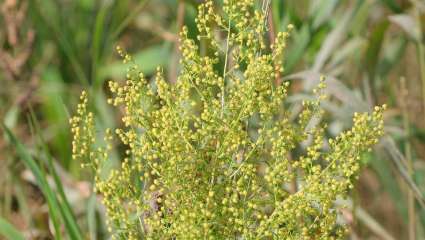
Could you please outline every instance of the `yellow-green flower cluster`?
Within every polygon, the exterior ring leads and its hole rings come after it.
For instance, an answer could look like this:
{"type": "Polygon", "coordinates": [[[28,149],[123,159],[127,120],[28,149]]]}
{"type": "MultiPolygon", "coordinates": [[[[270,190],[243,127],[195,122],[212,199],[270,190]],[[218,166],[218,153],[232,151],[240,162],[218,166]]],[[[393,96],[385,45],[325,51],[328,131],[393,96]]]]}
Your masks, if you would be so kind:
{"type": "Polygon", "coordinates": [[[69,122],[71,126],[71,133],[73,134],[72,151],[72,159],[75,161],[80,161],[81,163],[92,159],[92,147],[95,141],[94,124],[93,113],[88,111],[88,103],[87,94],[84,90],[80,97],[80,103],[77,108],[77,115],[71,118],[69,122]]]}
{"type": "MultiPolygon", "coordinates": [[[[275,80],[283,71],[282,60],[292,25],[288,27],[288,32],[279,33],[269,47],[263,38],[265,31],[265,12],[257,10],[254,0],[223,0],[223,16],[217,14],[212,1],[207,1],[199,7],[197,22],[200,34],[198,40],[189,39],[186,27],[180,33],[181,69],[177,84],[166,83],[162,69],[158,69],[154,82],[150,83],[138,69],[137,65],[131,64],[124,84],[109,82],[110,91],[115,95],[108,102],[123,109],[123,128],[105,131],[107,147],[94,149],[94,131],[93,114],[87,111],[87,96],[84,92],[76,116],[71,121],[74,136],[73,147],[74,158],[84,160],[96,170],[96,190],[103,195],[103,202],[107,210],[109,228],[115,239],[327,239],[341,239],[345,232],[345,226],[337,221],[338,211],[334,204],[336,198],[346,196],[360,170],[360,156],[377,142],[383,131],[382,112],[384,107],[376,107],[372,114],[363,113],[355,114],[353,127],[327,143],[326,126],[321,120],[324,113],[319,104],[327,97],[322,92],[326,88],[324,78],[314,91],[316,99],[303,102],[303,109],[294,121],[285,101],[290,83],[277,84],[275,80]],[[112,170],[107,178],[100,176],[102,165],[107,161],[113,132],[127,148],[119,169],[112,170]],[[207,50],[199,49],[197,41],[202,43],[206,38],[207,50]]],[[[118,48],[125,62],[132,62],[131,57],[118,48]]]]}

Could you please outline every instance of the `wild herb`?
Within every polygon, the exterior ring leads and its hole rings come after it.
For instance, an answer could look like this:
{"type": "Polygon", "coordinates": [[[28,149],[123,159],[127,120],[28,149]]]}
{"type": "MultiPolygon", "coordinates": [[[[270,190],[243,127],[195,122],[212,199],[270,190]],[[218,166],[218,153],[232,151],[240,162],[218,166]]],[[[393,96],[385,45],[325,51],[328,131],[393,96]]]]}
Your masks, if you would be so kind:
{"type": "Polygon", "coordinates": [[[189,38],[187,27],[180,33],[181,71],[176,84],[168,84],[161,69],[157,71],[154,83],[149,82],[133,62],[131,57],[118,48],[119,53],[130,65],[124,86],[113,81],[108,84],[114,97],[107,102],[123,109],[123,128],[105,131],[105,147],[95,148],[94,116],[88,109],[88,95],[83,92],[76,116],[71,119],[73,142],[73,158],[96,170],[95,190],[102,195],[109,219],[108,224],[115,239],[341,239],[347,229],[338,218],[340,209],[334,205],[335,199],[346,197],[359,173],[361,153],[371,149],[383,132],[382,112],[385,107],[376,107],[372,114],[358,113],[354,115],[352,128],[325,142],[326,124],[319,121],[325,115],[320,103],[326,98],[324,91],[326,85],[323,77],[315,90],[315,99],[303,102],[303,109],[295,120],[291,119],[291,110],[286,103],[289,82],[278,83],[283,71],[283,57],[292,26],[288,25],[287,32],[278,33],[272,44],[266,44],[266,12],[256,8],[254,0],[224,0],[221,15],[214,8],[212,0],[199,5],[197,23],[199,34],[196,40],[189,38]],[[108,158],[114,133],[127,148],[120,169],[112,170],[107,178],[101,177],[101,170],[108,158]],[[300,151],[305,148],[304,154],[292,154],[300,151]]]}

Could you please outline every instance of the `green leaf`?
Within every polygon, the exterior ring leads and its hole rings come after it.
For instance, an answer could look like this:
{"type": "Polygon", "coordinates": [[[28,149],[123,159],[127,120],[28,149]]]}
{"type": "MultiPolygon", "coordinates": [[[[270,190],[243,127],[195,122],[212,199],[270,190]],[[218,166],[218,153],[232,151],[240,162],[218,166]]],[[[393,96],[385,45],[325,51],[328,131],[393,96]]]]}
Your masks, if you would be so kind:
{"type": "Polygon", "coordinates": [[[373,2],[367,1],[361,1],[358,6],[358,7],[353,16],[349,24],[348,28],[351,34],[355,36],[363,35],[364,31],[364,30],[368,28],[367,23],[370,16],[370,12],[372,11],[373,2]]]}
{"type": "Polygon", "coordinates": [[[394,174],[391,170],[391,166],[389,162],[381,158],[382,152],[380,154],[376,154],[373,160],[369,161],[370,166],[375,172],[380,180],[380,182],[388,195],[391,197],[395,205],[396,209],[398,213],[402,218],[405,222],[407,219],[407,213],[406,204],[398,184],[395,178],[394,174]]]}
{"type": "Polygon", "coordinates": [[[48,66],[42,74],[40,87],[38,92],[38,96],[43,103],[40,107],[39,111],[42,113],[45,122],[52,134],[49,139],[50,143],[50,147],[52,151],[58,153],[57,157],[61,164],[67,168],[74,162],[71,159],[71,149],[69,144],[63,144],[69,141],[69,131],[62,131],[67,128],[68,118],[64,107],[64,99],[67,99],[67,88],[58,69],[53,66],[48,66]]]}
{"type": "Polygon", "coordinates": [[[0,235],[5,237],[6,239],[13,240],[25,240],[24,236],[11,224],[6,220],[4,218],[0,217],[0,235]]]}
{"type": "Polygon", "coordinates": [[[339,21],[338,25],[330,32],[322,44],[320,50],[317,54],[312,68],[315,72],[319,72],[325,64],[327,60],[330,56],[339,46],[342,41],[346,35],[347,27],[352,15],[353,10],[351,8],[339,21]]]}
{"type": "Polygon", "coordinates": [[[408,41],[407,41],[406,37],[402,36],[398,38],[395,37],[389,41],[385,48],[385,52],[383,52],[383,56],[379,63],[378,68],[378,73],[381,78],[386,77],[390,72],[392,70],[397,66],[401,60],[406,50],[407,45],[408,41]]]}
{"type": "Polygon", "coordinates": [[[375,26],[370,36],[365,58],[365,66],[369,74],[369,79],[374,80],[375,76],[376,68],[379,58],[382,47],[385,34],[387,29],[388,29],[389,23],[387,20],[383,20],[375,26]]]}
{"type": "MultiPolygon", "coordinates": [[[[167,44],[157,45],[148,48],[141,51],[133,56],[134,61],[139,65],[139,69],[146,75],[152,74],[158,66],[165,66],[168,62],[170,55],[170,45],[168,42],[167,44]]],[[[117,78],[125,75],[125,74],[129,65],[122,63],[122,61],[117,61],[117,62],[104,66],[100,71],[100,79],[111,78],[117,78]]]]}
{"type": "Polygon", "coordinates": [[[318,6],[318,10],[312,15],[314,16],[312,26],[313,29],[317,29],[319,27],[331,17],[332,17],[332,11],[333,13],[337,5],[340,1],[336,0],[324,0],[326,1],[321,1],[320,5],[318,6]]]}
{"type": "Polygon", "coordinates": [[[19,113],[19,107],[16,105],[14,105],[7,111],[4,117],[4,121],[5,125],[11,128],[15,126],[17,122],[19,113]]]}
{"type": "Polygon", "coordinates": [[[310,30],[308,24],[304,24],[300,30],[295,33],[294,32],[293,42],[288,50],[288,55],[287,53],[285,64],[285,69],[288,73],[292,71],[292,70],[301,58],[310,41],[311,36],[310,35],[310,30]]]}
{"type": "Polygon", "coordinates": [[[398,13],[402,12],[403,9],[401,8],[395,0],[381,0],[381,2],[382,2],[389,8],[394,12],[398,13]]]}

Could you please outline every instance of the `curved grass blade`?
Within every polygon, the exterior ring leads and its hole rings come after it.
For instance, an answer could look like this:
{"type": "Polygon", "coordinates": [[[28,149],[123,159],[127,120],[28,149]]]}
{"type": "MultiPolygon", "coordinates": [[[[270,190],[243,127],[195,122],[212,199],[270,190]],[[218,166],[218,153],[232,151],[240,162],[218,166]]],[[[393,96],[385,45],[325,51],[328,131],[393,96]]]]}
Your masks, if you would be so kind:
{"type": "Polygon", "coordinates": [[[73,219],[70,213],[64,209],[63,203],[59,202],[53,189],[49,185],[45,174],[34,159],[33,159],[28,151],[20,141],[16,137],[6,126],[2,125],[5,132],[8,137],[10,142],[16,149],[18,155],[24,163],[31,171],[34,175],[39,186],[47,200],[50,215],[52,216],[52,220],[55,230],[55,239],[62,239],[61,235],[60,226],[60,218],[63,222],[65,227],[65,231],[69,234],[70,239],[74,240],[78,240],[83,239],[79,230],[76,226],[76,222],[71,219],[73,219]]]}
{"type": "MultiPolygon", "coordinates": [[[[30,107],[30,115],[31,125],[33,125],[35,132],[35,134],[39,139],[40,144],[45,156],[47,160],[47,167],[49,171],[52,176],[59,194],[59,199],[62,207],[61,209],[65,218],[65,224],[69,226],[66,228],[73,229],[76,233],[80,233],[81,231],[74,216],[71,206],[67,198],[60,178],[54,166],[52,156],[51,156],[46,142],[41,134],[41,130],[35,115],[34,111],[30,107]]],[[[82,234],[77,234],[80,235],[82,234]]]]}

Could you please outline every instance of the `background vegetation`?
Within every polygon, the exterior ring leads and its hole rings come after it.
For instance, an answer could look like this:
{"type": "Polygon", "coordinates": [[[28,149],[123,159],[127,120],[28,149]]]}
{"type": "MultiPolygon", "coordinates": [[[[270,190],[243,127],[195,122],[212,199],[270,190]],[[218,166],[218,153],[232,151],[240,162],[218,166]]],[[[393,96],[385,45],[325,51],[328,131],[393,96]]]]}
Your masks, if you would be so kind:
{"type": "MultiPolygon", "coordinates": [[[[187,25],[192,36],[196,36],[195,21],[197,0],[78,0],[74,1],[56,0],[1,0],[0,6],[0,118],[2,123],[0,143],[0,236],[12,239],[49,239],[66,235],[73,239],[108,239],[108,234],[105,225],[104,210],[93,192],[90,174],[81,170],[80,163],[71,160],[71,142],[68,120],[78,101],[79,92],[88,88],[95,102],[93,106],[103,127],[113,127],[119,115],[106,104],[108,92],[104,91],[107,80],[124,78],[126,68],[113,50],[118,43],[132,54],[146,76],[152,76],[157,66],[163,66],[171,82],[176,79],[178,68],[177,34],[182,25],[187,25]]],[[[291,23],[295,26],[288,48],[283,79],[292,81],[292,109],[297,110],[300,100],[310,97],[307,93],[315,84],[322,73],[328,77],[328,90],[332,100],[327,105],[331,132],[336,133],[350,125],[353,111],[368,111],[372,106],[385,103],[390,107],[385,113],[386,133],[381,142],[366,158],[363,172],[350,200],[344,204],[350,205],[343,217],[350,221],[350,239],[425,239],[425,35],[425,3],[421,0],[355,0],[349,1],[327,0],[270,0],[268,25],[270,38],[291,23]]]]}

